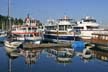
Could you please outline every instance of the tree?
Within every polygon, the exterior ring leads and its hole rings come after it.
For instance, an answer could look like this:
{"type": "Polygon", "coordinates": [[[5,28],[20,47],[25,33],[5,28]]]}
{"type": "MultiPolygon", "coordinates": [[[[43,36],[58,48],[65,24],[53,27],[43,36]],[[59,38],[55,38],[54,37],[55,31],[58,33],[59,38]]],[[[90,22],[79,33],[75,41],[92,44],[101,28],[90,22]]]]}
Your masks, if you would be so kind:
{"type": "Polygon", "coordinates": [[[21,26],[23,24],[23,20],[20,18],[19,20],[18,18],[18,22],[21,26]]]}

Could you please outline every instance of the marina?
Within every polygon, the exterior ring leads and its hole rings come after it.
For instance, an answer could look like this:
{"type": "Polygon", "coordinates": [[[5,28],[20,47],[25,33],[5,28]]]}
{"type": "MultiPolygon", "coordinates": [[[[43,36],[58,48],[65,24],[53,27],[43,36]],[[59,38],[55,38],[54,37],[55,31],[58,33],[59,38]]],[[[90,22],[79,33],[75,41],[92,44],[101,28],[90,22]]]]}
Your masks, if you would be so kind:
{"type": "Polygon", "coordinates": [[[106,10],[102,10],[102,8],[107,8],[106,7],[107,3],[105,7],[100,7],[105,5],[103,5],[100,1],[97,1],[101,3],[98,4],[96,1],[97,7],[95,10],[95,5],[94,5],[95,1],[93,1],[94,3],[93,3],[81,1],[87,4],[84,4],[80,2],[75,2],[74,4],[74,0],[70,1],[59,1],[55,2],[57,0],[51,1],[32,0],[24,1],[20,1],[22,2],[16,0],[12,1],[13,0],[6,0],[6,2],[3,0],[3,5],[1,1],[0,2],[0,12],[0,63],[0,72],[107,72],[108,66],[108,29],[106,24],[108,18],[104,19],[104,16],[108,16],[106,15],[102,16],[102,11],[106,12],[108,12],[106,10]],[[81,9],[79,6],[77,10],[78,3],[82,4],[81,9]],[[98,11],[98,7],[99,9],[100,8],[101,11],[98,11]],[[70,4],[71,5],[66,5],[66,3],[70,4]],[[34,5],[31,5],[31,1],[32,3],[34,5]],[[8,14],[3,14],[6,12],[8,14]],[[83,12],[83,8],[85,9],[83,12]],[[15,12],[13,11],[11,10],[15,10],[15,12]],[[74,16],[74,12],[75,10],[75,14],[74,16]],[[7,8],[6,10],[4,9],[7,8]],[[98,13],[100,12],[101,14],[98,13]]]}

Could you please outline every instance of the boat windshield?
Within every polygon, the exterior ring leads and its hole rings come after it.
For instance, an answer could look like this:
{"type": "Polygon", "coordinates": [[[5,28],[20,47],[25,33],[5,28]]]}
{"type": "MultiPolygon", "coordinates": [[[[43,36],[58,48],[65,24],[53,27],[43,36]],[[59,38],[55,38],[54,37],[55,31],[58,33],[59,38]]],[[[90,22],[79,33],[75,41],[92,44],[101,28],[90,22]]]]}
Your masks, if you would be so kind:
{"type": "Polygon", "coordinates": [[[83,27],[73,27],[73,29],[81,30],[85,28],[83,27]]]}
{"type": "Polygon", "coordinates": [[[93,23],[97,21],[94,19],[83,19],[84,22],[93,22],[93,23]]]}

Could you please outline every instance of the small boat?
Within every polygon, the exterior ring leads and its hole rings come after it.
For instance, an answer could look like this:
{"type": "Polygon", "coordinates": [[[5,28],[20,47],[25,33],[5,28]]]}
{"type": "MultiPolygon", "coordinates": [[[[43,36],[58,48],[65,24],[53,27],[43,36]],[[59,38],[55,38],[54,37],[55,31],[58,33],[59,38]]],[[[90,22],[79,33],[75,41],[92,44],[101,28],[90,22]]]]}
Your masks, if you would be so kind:
{"type": "Polygon", "coordinates": [[[92,57],[92,53],[90,49],[86,48],[85,48],[82,53],[82,57],[86,59],[88,59],[92,57]]]}
{"type": "Polygon", "coordinates": [[[15,40],[17,41],[13,41],[5,40],[4,44],[5,44],[6,47],[11,48],[16,48],[22,44],[22,42],[20,41],[15,40]]]}

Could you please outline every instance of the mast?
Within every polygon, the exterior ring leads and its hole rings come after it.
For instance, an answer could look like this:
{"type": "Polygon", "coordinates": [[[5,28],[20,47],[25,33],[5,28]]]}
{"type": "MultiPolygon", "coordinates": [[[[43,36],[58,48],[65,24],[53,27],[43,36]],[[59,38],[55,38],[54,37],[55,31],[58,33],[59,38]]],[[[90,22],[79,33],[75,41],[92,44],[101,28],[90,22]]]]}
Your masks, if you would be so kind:
{"type": "Polygon", "coordinates": [[[7,30],[10,31],[12,26],[11,27],[11,22],[10,11],[10,6],[11,2],[12,1],[8,0],[8,25],[7,30]]]}
{"type": "Polygon", "coordinates": [[[0,30],[4,31],[4,22],[2,22],[2,29],[0,30]]]}

